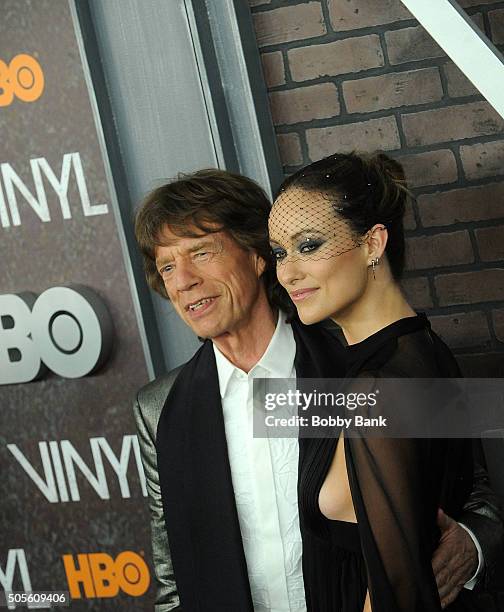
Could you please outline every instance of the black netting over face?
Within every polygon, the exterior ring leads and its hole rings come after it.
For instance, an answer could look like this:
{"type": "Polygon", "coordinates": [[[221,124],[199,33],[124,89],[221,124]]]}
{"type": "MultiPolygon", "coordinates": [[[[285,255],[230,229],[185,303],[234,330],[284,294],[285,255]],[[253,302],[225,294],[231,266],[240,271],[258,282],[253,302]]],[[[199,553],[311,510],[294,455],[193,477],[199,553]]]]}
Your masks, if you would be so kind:
{"type": "Polygon", "coordinates": [[[345,207],[345,196],[328,186],[327,190],[313,187],[305,179],[302,186],[294,184],[290,186],[278,196],[274,203],[269,216],[269,231],[272,250],[278,267],[289,261],[327,259],[334,258],[359,247],[364,243],[367,235],[360,235],[352,229],[350,223],[341,215],[345,207]]]}

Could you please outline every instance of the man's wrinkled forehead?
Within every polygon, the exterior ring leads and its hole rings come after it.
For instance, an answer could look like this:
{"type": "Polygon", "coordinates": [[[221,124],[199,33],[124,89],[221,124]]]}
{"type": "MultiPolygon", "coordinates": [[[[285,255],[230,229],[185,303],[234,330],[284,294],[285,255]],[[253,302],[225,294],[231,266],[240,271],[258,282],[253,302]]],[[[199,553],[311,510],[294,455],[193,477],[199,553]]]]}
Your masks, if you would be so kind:
{"type": "Polygon", "coordinates": [[[213,246],[222,245],[226,238],[226,233],[221,230],[213,232],[212,231],[206,232],[193,225],[188,225],[181,228],[176,228],[171,226],[165,225],[157,236],[157,242],[154,253],[156,258],[161,250],[165,253],[172,251],[190,251],[200,246],[213,246]]]}
{"type": "Polygon", "coordinates": [[[222,228],[215,223],[206,223],[204,227],[199,227],[193,222],[188,221],[187,223],[173,224],[164,224],[157,233],[156,239],[160,246],[170,246],[173,244],[178,244],[183,238],[195,238],[200,239],[209,236],[215,236],[216,234],[223,233],[222,228]]]}

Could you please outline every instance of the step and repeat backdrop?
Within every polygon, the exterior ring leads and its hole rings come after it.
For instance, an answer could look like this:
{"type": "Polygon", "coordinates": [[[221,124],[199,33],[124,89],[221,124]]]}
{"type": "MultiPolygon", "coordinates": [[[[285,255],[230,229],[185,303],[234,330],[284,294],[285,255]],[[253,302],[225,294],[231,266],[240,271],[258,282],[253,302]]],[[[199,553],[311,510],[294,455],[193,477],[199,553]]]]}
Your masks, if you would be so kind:
{"type": "Polygon", "coordinates": [[[135,390],[148,381],[142,342],[104,165],[69,5],[65,0],[2,0],[0,26],[0,471],[0,587],[5,591],[70,591],[72,609],[152,610],[152,594],[148,515],[145,484],[131,410],[135,390]]]}

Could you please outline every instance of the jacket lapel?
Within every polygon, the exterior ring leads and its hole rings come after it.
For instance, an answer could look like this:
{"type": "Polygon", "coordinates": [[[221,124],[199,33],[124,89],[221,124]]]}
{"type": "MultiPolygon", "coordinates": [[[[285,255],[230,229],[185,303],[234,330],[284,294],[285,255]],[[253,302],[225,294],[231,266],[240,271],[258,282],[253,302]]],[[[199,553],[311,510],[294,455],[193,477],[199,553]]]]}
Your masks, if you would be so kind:
{"type": "Polygon", "coordinates": [[[215,357],[211,342],[207,341],[181,371],[166,401],[159,420],[157,435],[158,468],[166,525],[178,591],[183,609],[200,612],[213,610],[251,612],[253,608],[231,477],[215,357]]]}

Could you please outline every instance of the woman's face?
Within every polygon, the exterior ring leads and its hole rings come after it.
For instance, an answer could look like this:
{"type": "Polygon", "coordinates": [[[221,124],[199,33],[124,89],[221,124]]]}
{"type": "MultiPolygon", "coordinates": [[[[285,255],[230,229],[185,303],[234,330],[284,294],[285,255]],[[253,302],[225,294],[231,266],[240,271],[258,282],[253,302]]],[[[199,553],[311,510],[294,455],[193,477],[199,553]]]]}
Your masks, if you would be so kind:
{"type": "Polygon", "coordinates": [[[278,280],[288,292],[296,307],[301,321],[306,324],[312,324],[331,317],[336,321],[364,294],[368,280],[367,250],[362,239],[351,230],[349,224],[335,212],[332,202],[319,193],[306,191],[296,187],[291,187],[281,194],[274,203],[269,218],[270,243],[277,263],[278,280]]]}

